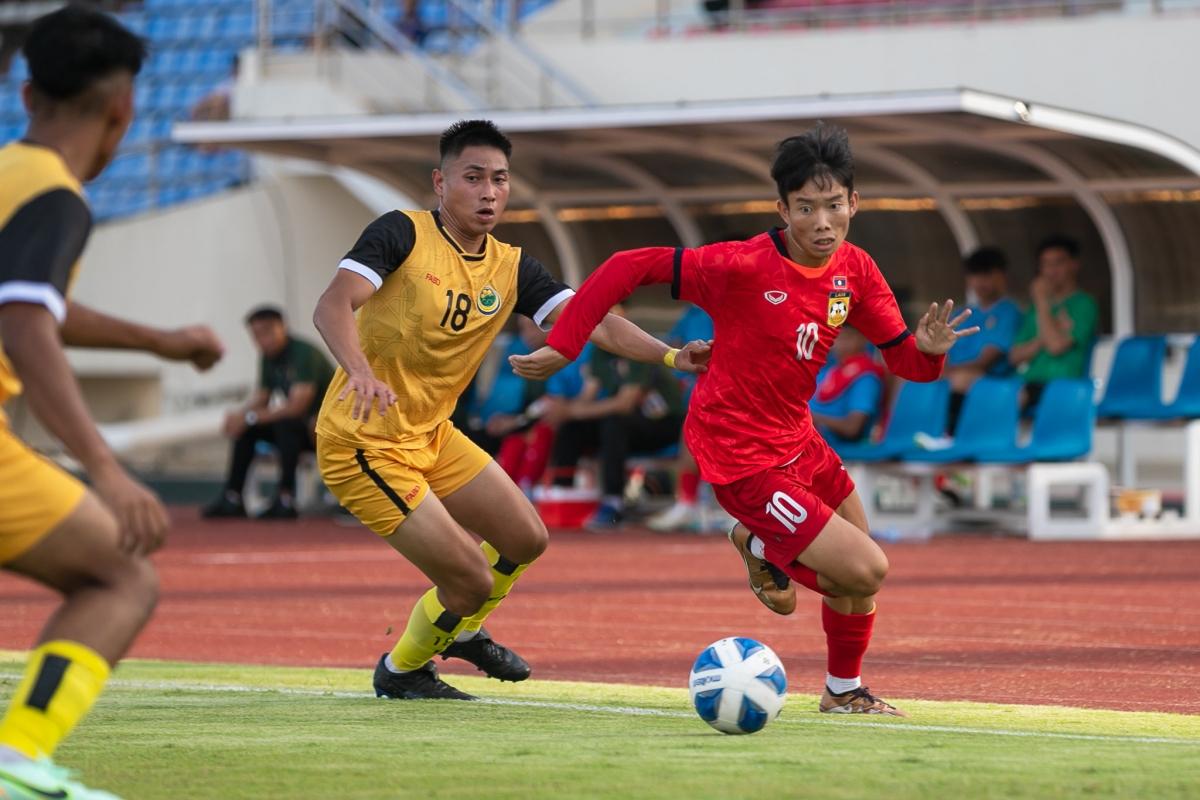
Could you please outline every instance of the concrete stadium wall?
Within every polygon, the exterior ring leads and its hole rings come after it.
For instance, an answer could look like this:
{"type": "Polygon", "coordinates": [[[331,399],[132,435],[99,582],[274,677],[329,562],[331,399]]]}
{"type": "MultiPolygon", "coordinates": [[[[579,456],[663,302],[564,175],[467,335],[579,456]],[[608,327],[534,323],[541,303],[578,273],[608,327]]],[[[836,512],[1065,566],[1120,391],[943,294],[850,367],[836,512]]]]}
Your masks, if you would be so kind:
{"type": "Polygon", "coordinates": [[[599,36],[587,40],[561,21],[571,16],[565,7],[550,24],[528,26],[527,35],[542,53],[607,104],[630,104],[911,91],[968,87],[1134,122],[1157,129],[1200,147],[1200,115],[1195,113],[1194,77],[1200,69],[1200,15],[1179,13],[1164,16],[1110,15],[1023,21],[769,32],[705,34],[673,38],[599,36]]]}
{"type": "MultiPolygon", "coordinates": [[[[213,326],[225,341],[229,354],[213,371],[201,374],[184,365],[166,364],[148,356],[106,351],[71,351],[71,361],[81,376],[97,380],[98,387],[120,378],[162,397],[157,410],[137,403],[135,416],[160,410],[168,413],[206,402],[245,394],[256,379],[257,358],[242,322],[246,309],[263,302],[277,303],[287,311],[294,332],[319,342],[311,321],[312,309],[343,254],[374,215],[330,176],[268,177],[255,185],[166,211],[100,227],[92,237],[75,290],[75,298],[96,308],[164,327],[202,321],[213,326]],[[161,381],[145,382],[147,376],[161,376],[161,381]]],[[[104,395],[89,396],[106,418],[104,395]]]]}

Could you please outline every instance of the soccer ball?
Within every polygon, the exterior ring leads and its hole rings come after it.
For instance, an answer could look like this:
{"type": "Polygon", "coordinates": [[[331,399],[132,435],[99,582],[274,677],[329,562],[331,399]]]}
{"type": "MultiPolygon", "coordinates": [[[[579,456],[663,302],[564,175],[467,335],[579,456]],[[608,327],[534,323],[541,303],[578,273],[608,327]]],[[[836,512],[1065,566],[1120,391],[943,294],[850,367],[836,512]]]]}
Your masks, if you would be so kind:
{"type": "Polygon", "coordinates": [[[742,637],[728,637],[715,642],[700,653],[693,666],[689,679],[689,687],[692,703],[699,716],[712,727],[726,734],[745,734],[757,732],[779,715],[786,698],[787,680],[783,664],[769,647],[753,639],[742,637]]]}

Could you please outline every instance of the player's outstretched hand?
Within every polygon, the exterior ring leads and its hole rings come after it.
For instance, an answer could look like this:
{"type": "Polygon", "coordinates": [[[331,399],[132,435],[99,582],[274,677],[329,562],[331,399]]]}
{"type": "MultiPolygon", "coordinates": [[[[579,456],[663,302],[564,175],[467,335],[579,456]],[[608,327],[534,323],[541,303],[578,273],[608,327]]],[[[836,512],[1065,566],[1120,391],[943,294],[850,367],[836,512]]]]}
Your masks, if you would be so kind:
{"type": "Polygon", "coordinates": [[[681,348],[675,359],[675,368],[682,371],[692,373],[702,373],[707,371],[712,352],[712,340],[693,340],[681,348]]]}
{"type": "Polygon", "coordinates": [[[970,309],[966,309],[956,316],[951,318],[954,307],[954,301],[949,298],[940,309],[938,303],[932,303],[929,309],[919,321],[915,335],[917,347],[920,351],[933,355],[939,355],[947,353],[958,339],[977,333],[979,326],[957,330],[970,316],[970,309]]]}
{"type": "Polygon", "coordinates": [[[164,506],[155,494],[132,477],[122,468],[114,463],[112,467],[90,475],[97,493],[116,518],[119,526],[120,546],[123,552],[138,555],[147,555],[159,549],[165,541],[169,525],[169,519],[164,506]]]}
{"type": "Polygon", "coordinates": [[[339,403],[353,393],[353,401],[350,415],[352,419],[360,419],[365,423],[369,419],[372,407],[377,405],[379,415],[384,415],[389,407],[397,401],[395,393],[387,383],[378,379],[370,373],[348,375],[347,384],[336,398],[339,403]]]}
{"type": "Polygon", "coordinates": [[[544,346],[538,350],[528,355],[514,355],[509,357],[509,362],[515,374],[525,379],[537,381],[545,380],[569,364],[570,360],[556,350],[548,346],[544,346]]]}

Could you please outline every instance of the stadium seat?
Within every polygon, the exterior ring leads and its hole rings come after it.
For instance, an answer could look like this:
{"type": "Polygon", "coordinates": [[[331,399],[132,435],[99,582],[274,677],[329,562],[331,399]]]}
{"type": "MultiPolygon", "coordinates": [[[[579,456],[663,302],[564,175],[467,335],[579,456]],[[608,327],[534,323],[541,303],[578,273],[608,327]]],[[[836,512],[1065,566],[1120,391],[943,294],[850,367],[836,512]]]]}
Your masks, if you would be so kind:
{"type": "Polygon", "coordinates": [[[1200,335],[1197,335],[1190,346],[1181,381],[1175,400],[1164,408],[1164,416],[1168,418],[1200,419],[1200,335]]]}
{"type": "Polygon", "coordinates": [[[982,463],[1005,464],[1024,464],[1038,462],[1069,461],[1085,457],[1091,452],[1095,418],[1095,406],[1093,402],[1093,385],[1090,379],[1058,379],[1048,384],[1035,412],[1031,439],[1026,445],[982,450],[976,454],[976,460],[982,463]]]}
{"type": "Polygon", "coordinates": [[[1136,336],[1123,339],[1118,346],[1111,366],[1103,397],[1098,410],[1098,417],[1110,419],[1158,419],[1163,417],[1163,406],[1161,397],[1163,368],[1166,351],[1166,341],[1164,336],[1136,336]]]}
{"type": "Polygon", "coordinates": [[[948,448],[936,450],[921,450],[911,445],[903,455],[903,461],[923,463],[950,463],[976,460],[979,453],[1002,451],[1013,447],[1016,442],[1019,417],[1019,396],[1021,385],[1020,380],[985,377],[974,383],[965,400],[952,443],[948,448]]]}
{"type": "Polygon", "coordinates": [[[834,445],[843,461],[873,462],[895,459],[912,449],[915,434],[923,433],[933,436],[941,436],[945,429],[948,411],[949,383],[943,380],[929,383],[904,382],[901,386],[883,439],[877,443],[847,443],[834,445]]]}

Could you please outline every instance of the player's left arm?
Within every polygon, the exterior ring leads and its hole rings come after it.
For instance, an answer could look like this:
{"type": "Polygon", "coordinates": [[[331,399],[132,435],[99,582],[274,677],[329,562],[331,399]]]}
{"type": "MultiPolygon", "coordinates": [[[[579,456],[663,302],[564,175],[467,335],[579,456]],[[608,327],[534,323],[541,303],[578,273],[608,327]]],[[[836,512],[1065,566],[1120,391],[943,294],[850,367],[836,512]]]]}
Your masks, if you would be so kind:
{"type": "Polygon", "coordinates": [[[161,329],[143,325],[111,316],[74,301],[68,301],[65,318],[60,330],[64,344],[75,347],[135,350],[152,353],[165,359],[191,362],[198,370],[207,370],[217,363],[224,354],[224,346],[213,330],[206,325],[194,325],[173,329],[161,329]]]}
{"type": "Polygon", "coordinates": [[[881,351],[889,369],[899,377],[916,382],[930,382],[940,378],[945,361],[945,355],[959,338],[977,333],[979,327],[957,330],[969,316],[969,309],[952,318],[953,300],[948,300],[941,306],[934,302],[918,323],[915,333],[908,330],[894,295],[874,262],[869,260],[861,278],[864,282],[862,299],[851,307],[849,323],[864,333],[881,351]]]}

